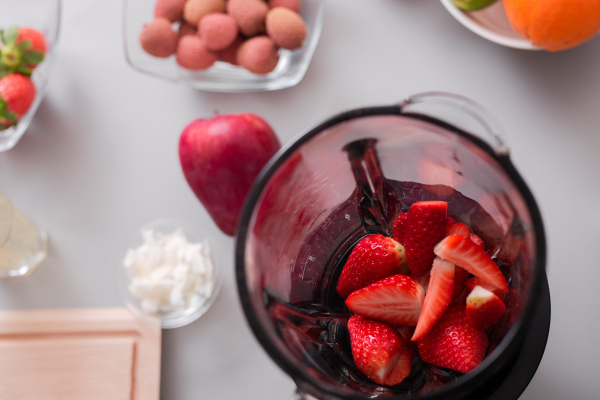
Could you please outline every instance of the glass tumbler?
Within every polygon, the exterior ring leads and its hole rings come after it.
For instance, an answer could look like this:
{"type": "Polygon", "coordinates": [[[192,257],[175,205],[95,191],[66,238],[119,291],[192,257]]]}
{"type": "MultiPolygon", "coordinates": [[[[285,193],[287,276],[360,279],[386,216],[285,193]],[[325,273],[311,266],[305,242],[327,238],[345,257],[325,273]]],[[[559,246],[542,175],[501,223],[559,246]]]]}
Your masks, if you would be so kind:
{"type": "MultiPolygon", "coordinates": [[[[491,114],[473,101],[453,94],[433,92],[412,96],[400,104],[351,110],[335,116],[296,137],[275,155],[261,173],[248,196],[241,218],[236,241],[236,270],[239,295],[247,320],[259,342],[273,359],[297,383],[299,399],[484,399],[499,386],[499,375],[513,368],[516,359],[529,359],[533,372],[519,380],[526,381],[519,390],[524,390],[541,359],[541,354],[521,356],[525,341],[545,300],[544,289],[547,285],[545,271],[546,247],[541,215],[532,194],[512,163],[500,127],[491,114]],[[434,367],[416,358],[409,376],[400,385],[384,386],[369,381],[353,364],[346,322],[350,314],[334,289],[345,259],[355,243],[367,234],[378,233],[390,236],[396,216],[408,210],[413,203],[425,200],[442,200],[448,203],[449,215],[466,225],[485,241],[487,251],[507,278],[509,289],[504,298],[508,313],[487,333],[490,344],[486,358],[471,372],[462,374],[434,367]]],[[[541,324],[538,340],[543,354],[549,327],[549,322],[541,324]]]]}
{"type": "Polygon", "coordinates": [[[0,192],[0,278],[4,278],[29,275],[45,258],[47,253],[47,232],[41,229],[30,219],[20,211],[14,207],[8,198],[4,193],[0,192]]]}

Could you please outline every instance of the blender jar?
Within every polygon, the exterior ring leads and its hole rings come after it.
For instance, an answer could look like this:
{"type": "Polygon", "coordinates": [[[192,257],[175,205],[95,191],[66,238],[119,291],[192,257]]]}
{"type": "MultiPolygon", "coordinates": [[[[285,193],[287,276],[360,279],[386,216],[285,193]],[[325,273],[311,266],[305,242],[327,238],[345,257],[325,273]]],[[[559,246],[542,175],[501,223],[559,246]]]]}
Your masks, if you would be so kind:
{"type": "Polygon", "coordinates": [[[410,98],[398,105],[356,109],[337,115],[295,138],[276,154],[258,177],[246,201],[236,237],[236,270],[239,294],[246,317],[257,339],[274,360],[296,382],[300,398],[337,399],[389,398],[394,399],[483,399],[502,390],[503,380],[525,362],[518,384],[513,382],[510,389],[518,397],[533,375],[543,353],[549,329],[549,300],[545,270],[545,239],[541,216],[532,194],[511,162],[499,126],[487,111],[466,98],[446,93],[425,93],[410,98]],[[477,368],[465,375],[429,365],[416,358],[413,362],[411,373],[401,384],[389,387],[376,384],[365,377],[353,364],[346,324],[350,314],[334,290],[344,262],[354,244],[367,234],[378,233],[391,236],[394,219],[416,201],[441,200],[448,202],[449,215],[466,225],[485,241],[487,251],[507,278],[509,290],[504,299],[508,312],[488,333],[490,344],[487,356],[477,368]],[[535,330],[535,346],[528,347],[529,339],[535,330]]]}

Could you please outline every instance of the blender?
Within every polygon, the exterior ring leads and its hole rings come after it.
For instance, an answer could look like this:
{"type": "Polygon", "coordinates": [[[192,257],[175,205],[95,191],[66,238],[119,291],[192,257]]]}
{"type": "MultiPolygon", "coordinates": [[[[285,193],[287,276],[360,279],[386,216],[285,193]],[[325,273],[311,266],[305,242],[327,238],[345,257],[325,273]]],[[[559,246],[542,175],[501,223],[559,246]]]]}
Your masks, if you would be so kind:
{"type": "Polygon", "coordinates": [[[398,104],[355,109],[334,116],[294,138],[273,157],[260,174],[247,197],[236,235],[236,276],[241,303],[248,322],[259,342],[271,357],[296,382],[298,399],[385,399],[504,400],[517,399],[531,380],[542,358],[550,326],[550,299],[546,274],[546,243],[541,215],[532,194],[512,163],[500,126],[489,112],[473,101],[455,94],[433,92],[415,95],[398,104]],[[448,203],[449,215],[466,225],[485,241],[487,251],[507,278],[509,289],[504,298],[507,310],[503,318],[488,330],[489,344],[487,356],[472,372],[462,374],[423,363],[418,357],[414,358],[410,375],[400,384],[393,386],[378,385],[366,378],[353,363],[347,326],[350,314],[335,290],[337,279],[352,247],[364,236],[375,233],[391,236],[394,219],[417,201],[442,200],[448,203]]]}

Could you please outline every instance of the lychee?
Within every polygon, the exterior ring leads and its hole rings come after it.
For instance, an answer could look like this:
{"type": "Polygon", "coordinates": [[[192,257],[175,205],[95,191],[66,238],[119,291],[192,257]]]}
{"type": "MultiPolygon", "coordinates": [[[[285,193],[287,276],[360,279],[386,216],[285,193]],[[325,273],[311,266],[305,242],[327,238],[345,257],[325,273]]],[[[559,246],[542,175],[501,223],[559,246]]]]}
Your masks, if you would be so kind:
{"type": "Polygon", "coordinates": [[[227,13],[231,15],[236,21],[241,33],[246,36],[253,36],[264,32],[265,28],[265,18],[269,9],[268,5],[263,0],[227,0],[227,13]]]}
{"type": "Polygon", "coordinates": [[[299,14],[285,7],[277,7],[270,10],[266,17],[266,29],[267,33],[273,40],[277,46],[287,49],[295,49],[302,46],[302,43],[307,34],[306,26],[299,14]]]}
{"type": "Polygon", "coordinates": [[[186,0],[157,0],[155,4],[154,13],[155,18],[165,18],[173,22],[180,21],[183,17],[183,8],[186,0]]]}
{"type": "Polygon", "coordinates": [[[301,0],[268,0],[268,4],[270,8],[280,7],[284,7],[292,10],[299,14],[301,10],[301,0]]]}
{"type": "Polygon", "coordinates": [[[178,34],[179,38],[186,35],[195,35],[197,32],[197,27],[189,24],[187,22],[183,21],[182,21],[180,25],[178,30],[178,34]]]}
{"type": "Polygon", "coordinates": [[[187,0],[184,6],[183,16],[186,22],[192,25],[197,26],[201,18],[206,15],[210,13],[217,13],[219,12],[224,13],[226,9],[226,0],[187,0]]]}
{"type": "Polygon", "coordinates": [[[177,33],[173,30],[171,22],[165,18],[157,18],[153,21],[144,25],[139,38],[142,48],[149,54],[156,57],[164,58],[168,57],[174,53],[177,47],[178,37],[177,33]]]}
{"type": "Polygon", "coordinates": [[[237,61],[236,56],[238,50],[241,44],[244,42],[245,38],[242,36],[238,36],[232,44],[223,50],[219,51],[219,60],[229,63],[233,65],[239,65],[237,61]]]}
{"type": "Polygon", "coordinates": [[[202,70],[211,67],[218,59],[218,53],[208,50],[205,46],[203,39],[196,35],[184,35],[179,41],[176,54],[176,62],[182,67],[191,70],[202,70]]]}
{"type": "Polygon", "coordinates": [[[212,13],[206,15],[200,20],[198,28],[199,35],[203,38],[205,45],[209,50],[218,51],[226,48],[234,42],[238,35],[238,27],[234,18],[227,14],[221,13],[212,13]]]}
{"type": "Polygon", "coordinates": [[[265,74],[274,70],[278,62],[279,58],[278,50],[272,39],[267,36],[262,35],[260,36],[256,36],[246,40],[239,47],[236,58],[238,64],[251,72],[258,74],[265,74]]]}

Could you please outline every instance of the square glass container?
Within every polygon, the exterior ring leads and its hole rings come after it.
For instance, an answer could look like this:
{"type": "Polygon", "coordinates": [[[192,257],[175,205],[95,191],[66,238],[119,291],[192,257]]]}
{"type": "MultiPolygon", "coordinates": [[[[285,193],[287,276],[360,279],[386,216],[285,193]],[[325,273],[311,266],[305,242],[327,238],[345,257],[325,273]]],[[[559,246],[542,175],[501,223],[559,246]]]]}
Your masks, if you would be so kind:
{"type": "Polygon", "coordinates": [[[281,49],[279,62],[274,71],[263,75],[252,73],[242,68],[219,60],[211,67],[205,70],[197,71],[187,70],[178,66],[174,56],[165,59],[153,57],[144,51],[139,42],[139,36],[143,26],[153,20],[155,0],[125,0],[123,14],[123,33],[125,57],[130,66],[139,71],[163,79],[188,85],[197,89],[216,92],[245,92],[278,90],[294,86],[299,83],[306,73],[319,39],[323,22],[324,6],[324,0],[302,0],[301,15],[307,27],[307,36],[301,48],[296,50],[289,50],[281,49]]]}

